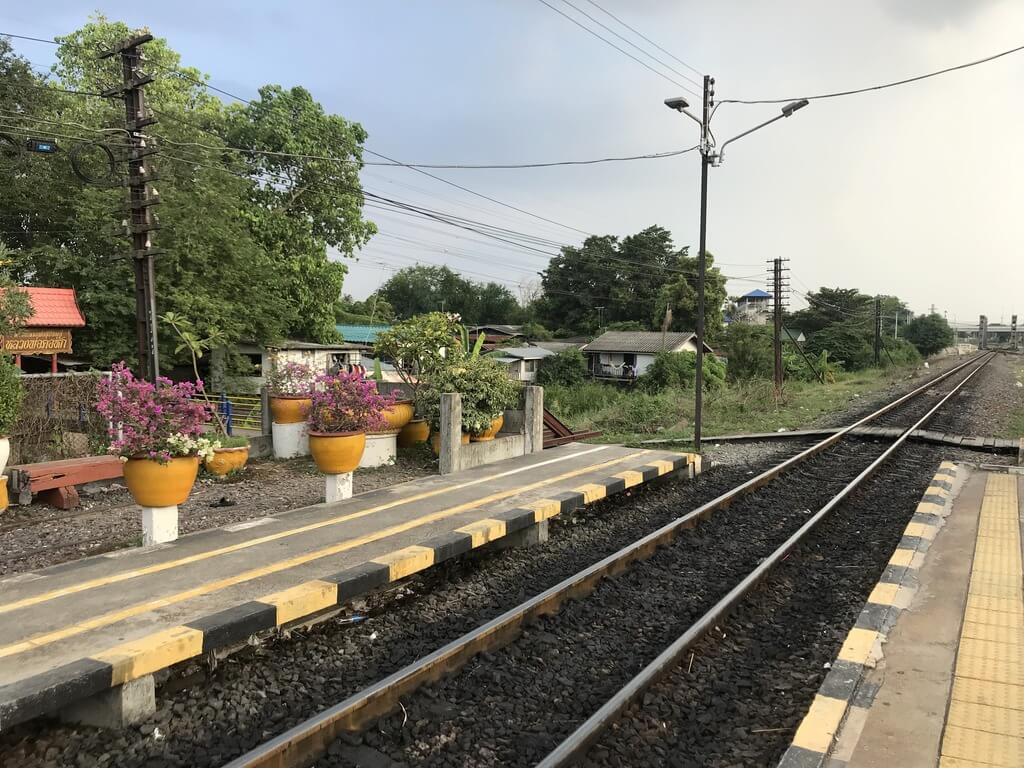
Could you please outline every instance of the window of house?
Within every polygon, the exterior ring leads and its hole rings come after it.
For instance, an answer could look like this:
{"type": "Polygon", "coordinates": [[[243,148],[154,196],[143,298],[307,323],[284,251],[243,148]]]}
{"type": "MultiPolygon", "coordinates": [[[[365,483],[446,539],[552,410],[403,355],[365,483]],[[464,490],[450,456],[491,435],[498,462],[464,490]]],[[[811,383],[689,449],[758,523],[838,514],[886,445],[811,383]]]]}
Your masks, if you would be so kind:
{"type": "Polygon", "coordinates": [[[523,360],[524,368],[524,372],[529,373],[535,373],[537,369],[537,360],[523,360]]]}

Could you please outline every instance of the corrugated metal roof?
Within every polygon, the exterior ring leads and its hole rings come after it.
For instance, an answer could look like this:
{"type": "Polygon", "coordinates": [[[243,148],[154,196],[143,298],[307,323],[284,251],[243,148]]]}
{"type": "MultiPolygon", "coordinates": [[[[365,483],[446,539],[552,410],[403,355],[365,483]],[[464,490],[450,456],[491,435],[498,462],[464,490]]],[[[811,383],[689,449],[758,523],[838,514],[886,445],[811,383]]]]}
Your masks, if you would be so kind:
{"type": "Polygon", "coordinates": [[[78,328],[86,326],[85,320],[78,306],[74,289],[67,288],[24,287],[20,289],[28,295],[35,314],[25,322],[25,327],[30,328],[52,327],[65,328],[78,328]]]}
{"type": "Polygon", "coordinates": [[[755,289],[741,296],[741,298],[771,298],[771,294],[770,294],[763,290],[759,289],[755,289]]]}
{"type": "Polygon", "coordinates": [[[338,324],[336,327],[337,331],[341,334],[344,341],[353,343],[372,344],[376,341],[377,334],[391,327],[385,324],[373,325],[338,324]]]}
{"type": "Polygon", "coordinates": [[[467,330],[471,333],[477,333],[481,332],[494,331],[500,334],[512,336],[521,335],[523,325],[494,324],[480,325],[471,327],[467,330]]]}
{"type": "Polygon", "coordinates": [[[664,350],[676,351],[695,335],[689,332],[670,332],[663,334],[659,332],[610,331],[603,334],[588,344],[582,350],[586,352],[633,353],[653,353],[664,350]]]}
{"type": "Polygon", "coordinates": [[[503,356],[513,357],[519,359],[540,359],[555,355],[552,351],[540,347],[530,346],[525,347],[500,347],[495,351],[503,356]]]}

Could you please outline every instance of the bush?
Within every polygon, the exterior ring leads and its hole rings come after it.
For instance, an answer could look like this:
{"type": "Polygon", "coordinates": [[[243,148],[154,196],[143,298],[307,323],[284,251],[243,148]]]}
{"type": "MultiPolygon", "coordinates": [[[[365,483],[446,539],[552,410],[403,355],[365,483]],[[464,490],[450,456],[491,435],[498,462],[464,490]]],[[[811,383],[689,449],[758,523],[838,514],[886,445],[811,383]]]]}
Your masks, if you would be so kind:
{"type": "Polygon", "coordinates": [[[14,364],[10,357],[6,355],[0,355],[0,436],[9,436],[20,414],[23,392],[20,376],[20,371],[14,364]]]}
{"type": "Polygon", "coordinates": [[[616,385],[592,381],[588,381],[574,386],[550,385],[545,387],[544,394],[545,407],[560,419],[573,422],[585,415],[599,410],[616,402],[625,397],[625,392],[616,385]]]}
{"type": "Polygon", "coordinates": [[[834,323],[813,334],[805,347],[816,356],[827,350],[829,359],[842,366],[844,370],[850,371],[859,370],[869,366],[873,360],[873,348],[862,331],[842,324],[834,323]]]}
{"type": "Polygon", "coordinates": [[[374,432],[385,428],[388,423],[382,412],[395,403],[395,395],[385,396],[377,392],[376,382],[362,378],[362,374],[355,372],[350,373],[340,372],[334,375],[322,375],[317,378],[317,385],[311,394],[312,401],[307,420],[311,432],[330,434],[357,432],[374,432]]]}
{"type": "Polygon", "coordinates": [[[537,383],[542,386],[558,385],[563,386],[574,386],[583,382],[587,374],[587,364],[586,359],[581,350],[575,347],[571,347],[541,361],[537,375],[537,383]]]}
{"type": "Polygon", "coordinates": [[[728,358],[728,379],[733,380],[743,380],[755,378],[768,378],[772,376],[774,368],[773,351],[773,332],[768,326],[734,322],[726,330],[723,346],[728,358]]]}
{"type": "MultiPolygon", "coordinates": [[[[637,383],[641,390],[648,393],[656,393],[672,388],[692,390],[695,378],[696,354],[692,352],[679,352],[661,351],[656,354],[654,360],[639,378],[637,383]]],[[[710,391],[724,384],[726,367],[712,355],[706,354],[703,359],[704,387],[710,391]]]]}
{"type": "Polygon", "coordinates": [[[915,365],[921,362],[921,355],[915,346],[903,338],[897,339],[883,339],[883,345],[887,349],[889,354],[882,353],[883,364],[888,362],[891,355],[892,361],[895,365],[915,365]]]}
{"type": "Polygon", "coordinates": [[[504,410],[515,406],[518,401],[520,388],[517,382],[509,378],[505,368],[491,358],[475,356],[460,356],[452,354],[448,364],[433,370],[419,392],[423,413],[435,429],[440,429],[440,400],[443,393],[459,393],[462,397],[462,429],[471,434],[478,434],[488,428],[493,420],[502,414],[504,410]]]}
{"type": "Polygon", "coordinates": [[[681,396],[681,392],[668,392],[661,394],[649,394],[641,392],[631,392],[622,397],[619,401],[601,411],[594,420],[595,425],[603,431],[614,433],[634,433],[649,434],[677,426],[684,417],[687,400],[681,396]]]}

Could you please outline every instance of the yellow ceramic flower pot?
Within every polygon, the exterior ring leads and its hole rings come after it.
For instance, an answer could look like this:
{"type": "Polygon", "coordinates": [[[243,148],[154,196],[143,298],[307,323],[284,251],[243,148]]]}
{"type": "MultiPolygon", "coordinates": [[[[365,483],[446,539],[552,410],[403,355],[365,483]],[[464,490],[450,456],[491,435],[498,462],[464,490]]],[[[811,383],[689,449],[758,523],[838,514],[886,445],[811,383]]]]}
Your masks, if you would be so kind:
{"type": "Polygon", "coordinates": [[[364,452],[366,441],[366,434],[362,432],[334,433],[325,433],[309,431],[309,442],[310,452],[319,470],[326,474],[342,474],[354,471],[358,466],[364,452]]]}
{"type": "Polygon", "coordinates": [[[399,447],[409,447],[421,443],[426,442],[430,436],[431,430],[430,424],[425,419],[414,419],[404,426],[398,434],[397,441],[399,447]]]}
{"type": "Polygon", "coordinates": [[[0,512],[5,511],[9,505],[9,498],[7,486],[7,476],[3,475],[0,475],[0,512]]]}
{"type": "MultiPolygon", "coordinates": [[[[440,456],[440,431],[430,433],[430,444],[435,456],[440,456]]],[[[463,432],[461,435],[461,444],[465,445],[470,443],[470,434],[463,432]]]]}
{"type": "Polygon", "coordinates": [[[274,396],[269,399],[273,422],[280,424],[287,424],[305,422],[312,403],[311,398],[298,396],[274,396]]]}
{"type": "Polygon", "coordinates": [[[154,459],[144,458],[129,458],[124,465],[124,479],[130,493],[137,504],[146,507],[160,507],[175,506],[186,501],[193,486],[198,472],[199,460],[197,456],[175,457],[165,463],[161,463],[154,459]]]}
{"type": "Polygon", "coordinates": [[[414,405],[412,400],[405,400],[403,401],[398,401],[390,408],[382,411],[387,421],[387,426],[381,432],[396,432],[404,428],[412,420],[414,413],[414,405]]]}
{"type": "Polygon", "coordinates": [[[223,477],[235,471],[241,470],[246,464],[250,450],[248,446],[214,449],[213,456],[205,461],[204,466],[207,471],[219,477],[223,477]]]}
{"type": "Polygon", "coordinates": [[[492,421],[490,426],[485,430],[479,434],[470,436],[473,442],[481,442],[494,440],[496,436],[500,431],[504,422],[503,414],[492,421]]]}

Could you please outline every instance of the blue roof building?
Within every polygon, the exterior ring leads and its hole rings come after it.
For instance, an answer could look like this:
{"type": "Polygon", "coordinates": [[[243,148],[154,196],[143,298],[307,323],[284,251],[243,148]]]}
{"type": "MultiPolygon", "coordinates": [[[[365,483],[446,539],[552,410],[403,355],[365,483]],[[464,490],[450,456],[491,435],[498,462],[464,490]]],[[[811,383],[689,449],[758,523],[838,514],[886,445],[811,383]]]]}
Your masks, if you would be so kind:
{"type": "Polygon", "coordinates": [[[344,341],[353,344],[371,346],[375,344],[378,333],[389,329],[391,327],[385,324],[377,325],[336,324],[336,329],[341,335],[344,341]]]}

